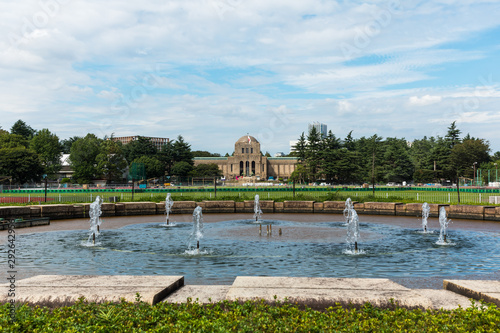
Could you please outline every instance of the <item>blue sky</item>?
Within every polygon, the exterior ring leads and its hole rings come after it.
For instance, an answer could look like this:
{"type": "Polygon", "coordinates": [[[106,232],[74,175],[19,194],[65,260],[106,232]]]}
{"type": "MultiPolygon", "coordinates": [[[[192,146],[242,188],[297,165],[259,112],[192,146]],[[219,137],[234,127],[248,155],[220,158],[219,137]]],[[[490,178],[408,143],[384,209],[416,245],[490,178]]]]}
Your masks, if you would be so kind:
{"type": "Polygon", "coordinates": [[[144,135],[175,138],[180,134],[196,149],[222,153],[231,152],[237,139],[249,133],[261,141],[263,152],[289,151],[289,140],[296,140],[312,121],[324,122],[339,137],[344,138],[352,129],[354,137],[377,135],[385,137],[404,137],[409,141],[427,136],[444,136],[450,123],[455,121],[462,133],[490,140],[492,152],[500,150],[500,15],[500,1],[325,1],[204,0],[182,1],[146,0],[134,3],[122,1],[22,0],[17,2],[1,1],[0,24],[0,126],[7,130],[20,118],[36,129],[48,128],[62,139],[91,132],[99,136],[144,135]]]}

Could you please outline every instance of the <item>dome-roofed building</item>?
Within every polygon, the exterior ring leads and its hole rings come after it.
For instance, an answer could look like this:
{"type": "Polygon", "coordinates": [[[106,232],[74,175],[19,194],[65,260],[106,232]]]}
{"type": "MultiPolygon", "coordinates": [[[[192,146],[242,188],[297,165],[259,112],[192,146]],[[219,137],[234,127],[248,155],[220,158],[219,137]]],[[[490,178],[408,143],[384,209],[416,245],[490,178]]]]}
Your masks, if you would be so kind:
{"type": "Polygon", "coordinates": [[[217,164],[224,176],[228,180],[235,179],[241,176],[252,177],[258,177],[261,179],[268,179],[268,177],[279,178],[288,178],[295,169],[295,165],[297,162],[297,157],[274,157],[274,158],[263,156],[261,152],[261,146],[257,139],[247,134],[236,141],[233,156],[227,157],[198,157],[194,158],[194,162],[195,166],[201,164],[217,164]]]}

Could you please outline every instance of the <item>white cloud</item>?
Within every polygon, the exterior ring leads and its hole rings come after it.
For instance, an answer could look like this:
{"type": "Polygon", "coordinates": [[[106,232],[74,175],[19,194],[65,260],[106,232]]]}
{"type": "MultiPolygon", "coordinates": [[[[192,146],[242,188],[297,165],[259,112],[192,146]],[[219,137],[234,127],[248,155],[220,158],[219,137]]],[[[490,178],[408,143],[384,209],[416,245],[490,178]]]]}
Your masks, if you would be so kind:
{"type": "MultiPolygon", "coordinates": [[[[274,136],[266,150],[286,150],[288,140],[296,139],[312,119],[326,122],[341,135],[347,134],[347,128],[355,129],[354,135],[432,135],[440,132],[442,125],[463,117],[462,124],[475,124],[486,133],[495,133],[485,128],[499,124],[495,114],[500,94],[496,67],[477,67],[474,79],[454,84],[441,81],[452,63],[457,73],[473,71],[468,67],[495,57],[497,41],[491,41],[491,47],[479,46],[464,47],[459,44],[498,27],[499,1],[443,1],[421,2],[376,2],[292,1],[192,0],[124,2],[115,0],[62,1],[49,12],[36,1],[3,2],[0,17],[0,106],[3,128],[8,128],[20,117],[35,128],[49,128],[63,137],[82,135],[90,129],[101,134],[136,134],[176,137],[180,133],[191,140],[193,147],[223,152],[233,148],[228,136],[239,138],[242,134],[270,130],[274,136]],[[285,130],[270,122],[285,109],[287,125],[285,130]],[[350,59],[342,52],[341,45],[351,45],[355,51],[350,59]],[[485,85],[477,80],[477,76],[495,74],[485,85]],[[13,43],[12,36],[23,37],[22,42],[13,43]],[[45,14],[48,20],[36,21],[45,14]]],[[[500,137],[490,140],[500,147],[500,137]]]]}
{"type": "Polygon", "coordinates": [[[433,104],[441,102],[442,98],[441,96],[437,96],[425,95],[421,97],[415,96],[411,96],[409,99],[409,103],[413,105],[422,106],[430,105],[433,104]]]}

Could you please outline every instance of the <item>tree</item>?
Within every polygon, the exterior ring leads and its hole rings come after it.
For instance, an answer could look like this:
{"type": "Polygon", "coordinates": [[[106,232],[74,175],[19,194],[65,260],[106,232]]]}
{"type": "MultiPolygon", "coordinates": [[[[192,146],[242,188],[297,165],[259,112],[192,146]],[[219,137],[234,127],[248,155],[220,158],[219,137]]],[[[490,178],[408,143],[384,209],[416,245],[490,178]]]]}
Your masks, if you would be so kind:
{"type": "Polygon", "coordinates": [[[490,150],[488,142],[482,139],[469,139],[471,140],[466,140],[461,143],[454,146],[451,152],[450,157],[451,166],[455,171],[458,176],[463,176],[469,178],[474,178],[474,170],[473,166],[476,161],[478,166],[484,163],[488,163],[490,160],[489,152],[490,150]]]}
{"type": "Polygon", "coordinates": [[[72,144],[70,156],[71,165],[74,171],[73,178],[80,183],[89,183],[93,180],[103,176],[97,165],[97,157],[101,152],[101,139],[97,138],[94,134],[88,134],[83,138],[79,138],[72,144]]]}
{"type": "Polygon", "coordinates": [[[290,179],[291,180],[295,182],[303,183],[307,177],[307,170],[305,166],[301,164],[298,164],[295,168],[295,169],[292,173],[290,179]]]}
{"type": "Polygon", "coordinates": [[[43,167],[38,155],[34,151],[27,149],[23,146],[17,146],[19,147],[0,148],[0,175],[7,176],[11,176],[14,182],[19,183],[25,183],[31,181],[39,181],[43,173],[43,167]]]}
{"type": "Polygon", "coordinates": [[[148,178],[155,178],[164,176],[165,172],[165,169],[163,165],[156,157],[152,156],[142,156],[138,158],[137,158],[132,162],[135,163],[140,163],[144,164],[146,176],[148,178]]]}
{"type": "Polygon", "coordinates": [[[321,149],[319,153],[321,162],[320,166],[327,182],[331,183],[338,178],[339,174],[339,164],[340,152],[341,144],[339,139],[330,131],[329,131],[326,137],[322,141],[321,149]]]}
{"type": "Polygon", "coordinates": [[[79,139],[82,137],[74,136],[67,139],[65,139],[60,142],[60,144],[62,148],[62,152],[65,154],[70,154],[71,150],[71,147],[73,143],[74,142],[78,139],[79,139]]]}
{"type": "Polygon", "coordinates": [[[21,120],[16,121],[11,128],[11,134],[17,134],[22,136],[26,139],[30,140],[35,134],[36,130],[31,127],[21,120]]]}
{"type": "Polygon", "coordinates": [[[218,166],[214,163],[209,163],[211,164],[200,164],[193,168],[192,175],[195,177],[217,177],[222,176],[222,173],[218,166]]]}
{"type": "Polygon", "coordinates": [[[198,150],[196,151],[192,151],[192,156],[195,157],[219,157],[222,156],[218,153],[211,153],[207,151],[198,150]]]}
{"type": "Polygon", "coordinates": [[[145,137],[139,136],[137,139],[123,146],[123,151],[126,159],[129,163],[140,157],[145,156],[153,156],[157,154],[157,150],[151,140],[145,137]]]}
{"type": "Polygon", "coordinates": [[[310,175],[315,181],[319,177],[320,173],[320,164],[321,162],[319,153],[321,149],[321,141],[320,134],[317,130],[316,127],[312,127],[309,133],[307,138],[306,153],[306,164],[309,170],[310,175]]]}
{"type": "Polygon", "coordinates": [[[194,163],[193,159],[193,155],[191,152],[190,145],[184,141],[183,137],[180,134],[177,139],[173,144],[172,146],[174,154],[174,162],[180,162],[182,161],[187,163],[191,165],[191,167],[194,163]]]}
{"type": "Polygon", "coordinates": [[[414,166],[412,162],[408,151],[409,149],[405,139],[387,138],[385,142],[386,147],[383,156],[383,180],[386,182],[396,182],[411,181],[414,171],[414,166]]]}
{"type": "Polygon", "coordinates": [[[20,135],[16,134],[11,134],[7,133],[5,134],[1,134],[0,137],[0,147],[5,148],[13,148],[20,147],[29,148],[29,142],[27,139],[20,135]]]}
{"type": "Polygon", "coordinates": [[[457,191],[458,203],[460,203],[459,179],[461,175],[470,176],[472,172],[472,178],[474,177],[473,170],[473,166],[476,162],[479,164],[488,162],[490,158],[489,153],[489,144],[487,141],[479,139],[470,140],[466,140],[459,144],[455,145],[451,151],[449,160],[450,162],[450,169],[456,173],[454,173],[457,186],[457,191]]]}
{"type": "Polygon", "coordinates": [[[142,163],[132,162],[129,168],[128,176],[128,180],[131,180],[133,183],[133,186],[136,181],[143,181],[147,179],[145,170],[145,166],[144,163],[142,163]]]}
{"type": "Polygon", "coordinates": [[[123,179],[123,175],[127,166],[127,162],[124,156],[121,143],[110,139],[106,140],[101,140],[100,151],[96,157],[97,169],[97,173],[102,175],[108,182],[114,181],[118,181],[123,179]]]}
{"type": "Polygon", "coordinates": [[[336,167],[337,169],[337,178],[336,182],[340,184],[346,184],[357,183],[361,181],[360,173],[359,171],[358,154],[356,151],[352,151],[345,148],[338,149],[338,158],[336,167]]]}
{"type": "Polygon", "coordinates": [[[350,131],[344,140],[343,145],[344,148],[350,151],[354,151],[355,149],[355,144],[354,140],[352,136],[352,131],[350,131]]]}
{"type": "Polygon", "coordinates": [[[50,176],[54,176],[61,168],[61,152],[62,148],[60,144],[59,139],[57,135],[53,134],[47,129],[43,129],[38,131],[35,136],[31,139],[30,144],[30,148],[36,152],[39,156],[42,163],[45,169],[45,173],[50,176]]]}
{"type": "Polygon", "coordinates": [[[445,138],[448,142],[450,146],[450,149],[454,147],[456,144],[460,143],[460,135],[461,131],[456,127],[456,121],[453,121],[448,129],[447,136],[446,134],[445,138]]]}
{"type": "Polygon", "coordinates": [[[298,157],[298,162],[301,163],[305,163],[306,161],[306,156],[307,142],[305,138],[304,132],[302,132],[297,143],[293,148],[294,148],[294,152],[293,152],[289,155],[298,157]]]}
{"type": "Polygon", "coordinates": [[[181,177],[187,177],[193,169],[193,166],[189,163],[184,161],[180,161],[180,162],[175,163],[173,167],[172,168],[172,175],[178,176],[181,177]]]}
{"type": "Polygon", "coordinates": [[[171,169],[174,163],[174,153],[172,141],[168,141],[165,145],[163,145],[158,155],[159,160],[161,161],[164,167],[166,176],[167,175],[171,175],[171,169]]]}
{"type": "Polygon", "coordinates": [[[431,167],[434,172],[434,180],[443,179],[454,179],[456,175],[456,170],[452,166],[450,159],[451,152],[451,148],[450,142],[447,138],[437,137],[435,144],[431,150],[429,155],[431,167]]]}

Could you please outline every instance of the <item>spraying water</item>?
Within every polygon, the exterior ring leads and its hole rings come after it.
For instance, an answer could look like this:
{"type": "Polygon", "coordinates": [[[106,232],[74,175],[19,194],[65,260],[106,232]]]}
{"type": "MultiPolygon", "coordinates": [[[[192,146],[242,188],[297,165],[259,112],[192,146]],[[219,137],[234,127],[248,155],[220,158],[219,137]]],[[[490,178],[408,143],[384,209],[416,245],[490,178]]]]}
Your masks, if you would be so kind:
{"type": "Polygon", "coordinates": [[[354,211],[355,214],[355,212],[351,198],[347,198],[346,202],[345,203],[345,208],[343,212],[345,219],[346,222],[347,226],[352,219],[352,215],[354,211]]]}
{"type": "Polygon", "coordinates": [[[254,207],[254,217],[256,222],[258,222],[261,217],[263,213],[260,207],[259,197],[258,193],[256,196],[255,194],[254,207]]]}
{"type": "Polygon", "coordinates": [[[428,203],[426,201],[422,206],[422,222],[423,232],[426,233],[428,232],[427,227],[427,222],[430,212],[430,207],[428,203]]]}
{"type": "Polygon", "coordinates": [[[447,232],[448,224],[452,221],[447,218],[445,207],[441,207],[439,211],[439,217],[440,229],[440,233],[439,238],[436,244],[441,245],[447,245],[452,244],[447,242],[447,232]]]}
{"type": "Polygon", "coordinates": [[[358,240],[360,236],[359,229],[359,219],[357,213],[353,207],[353,204],[350,198],[348,198],[345,203],[344,216],[346,220],[347,228],[347,239],[346,237],[347,245],[347,249],[343,252],[346,254],[355,254],[364,253],[364,251],[358,250],[358,240]]]}
{"type": "Polygon", "coordinates": [[[169,193],[168,192],[166,197],[165,204],[166,221],[166,225],[169,225],[169,216],[173,206],[174,202],[171,198],[171,194],[169,193]]]}
{"type": "Polygon", "coordinates": [[[100,218],[102,212],[101,207],[102,203],[102,199],[98,195],[94,202],[90,206],[89,210],[90,222],[90,230],[89,237],[87,241],[87,245],[95,244],[98,237],[100,233],[100,226],[102,222],[100,218]]]}
{"type": "Polygon", "coordinates": [[[199,242],[202,237],[203,239],[203,221],[202,208],[198,205],[193,212],[193,229],[190,236],[189,240],[188,249],[186,252],[188,254],[200,254],[199,246],[200,248],[199,242]]]}

